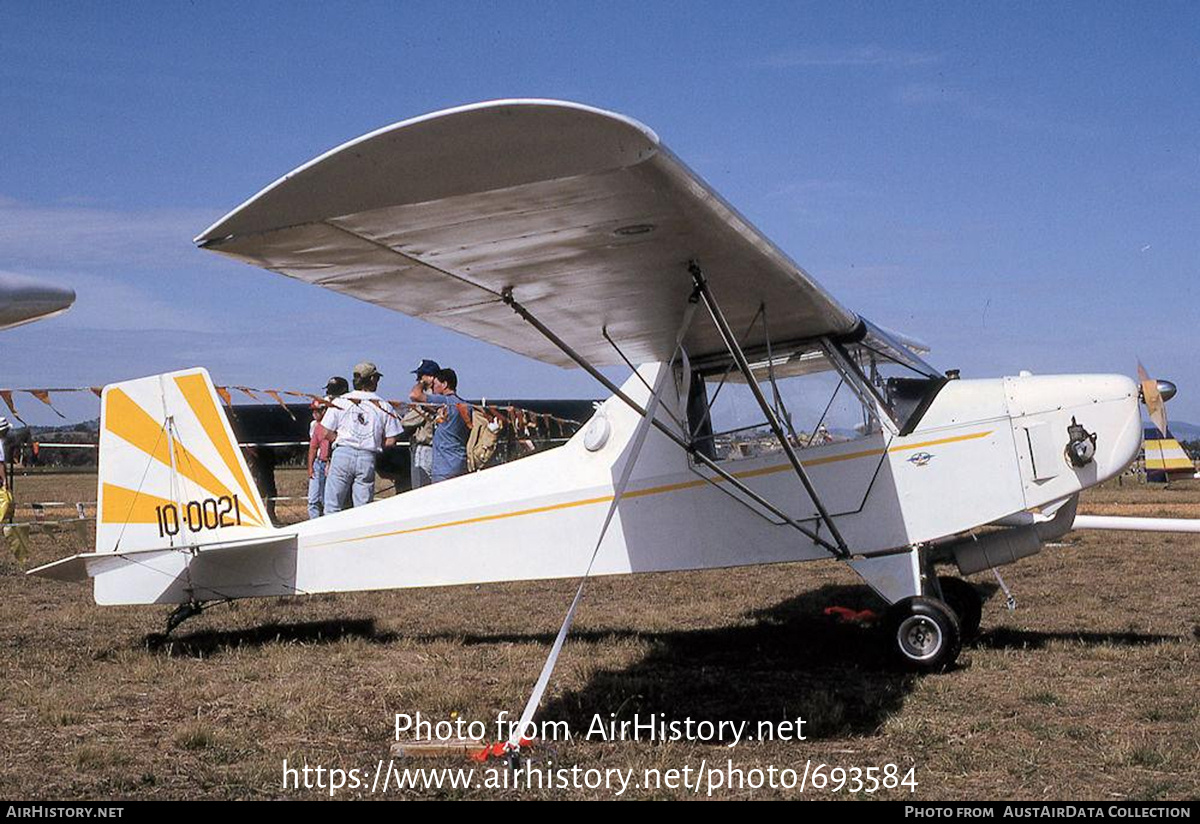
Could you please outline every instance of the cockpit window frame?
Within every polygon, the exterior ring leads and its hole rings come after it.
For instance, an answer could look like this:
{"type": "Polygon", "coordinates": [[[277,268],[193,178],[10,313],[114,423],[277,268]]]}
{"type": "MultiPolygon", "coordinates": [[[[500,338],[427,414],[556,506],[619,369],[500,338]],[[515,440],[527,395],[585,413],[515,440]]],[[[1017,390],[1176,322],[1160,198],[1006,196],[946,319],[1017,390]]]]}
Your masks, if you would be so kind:
{"type": "Polygon", "coordinates": [[[870,322],[864,320],[864,334],[857,340],[848,343],[826,338],[828,346],[841,356],[830,359],[844,372],[849,370],[852,375],[850,382],[858,389],[864,389],[869,392],[875,406],[886,414],[899,436],[911,434],[916,428],[941,389],[949,382],[949,378],[940,373],[910,349],[870,322]],[[893,406],[880,394],[879,389],[861,369],[858,358],[848,350],[848,346],[862,348],[925,377],[929,385],[919,401],[903,420],[899,419],[893,406]]]}

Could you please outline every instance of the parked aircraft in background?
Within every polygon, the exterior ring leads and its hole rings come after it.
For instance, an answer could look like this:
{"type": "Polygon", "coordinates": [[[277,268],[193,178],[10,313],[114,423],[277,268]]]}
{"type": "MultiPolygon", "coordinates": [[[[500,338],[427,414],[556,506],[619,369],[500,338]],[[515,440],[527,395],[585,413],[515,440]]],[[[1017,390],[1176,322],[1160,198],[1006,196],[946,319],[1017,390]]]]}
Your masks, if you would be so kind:
{"type": "Polygon", "coordinates": [[[72,289],[49,284],[27,276],[6,272],[0,272],[0,331],[67,312],[77,297],[72,289]]]}

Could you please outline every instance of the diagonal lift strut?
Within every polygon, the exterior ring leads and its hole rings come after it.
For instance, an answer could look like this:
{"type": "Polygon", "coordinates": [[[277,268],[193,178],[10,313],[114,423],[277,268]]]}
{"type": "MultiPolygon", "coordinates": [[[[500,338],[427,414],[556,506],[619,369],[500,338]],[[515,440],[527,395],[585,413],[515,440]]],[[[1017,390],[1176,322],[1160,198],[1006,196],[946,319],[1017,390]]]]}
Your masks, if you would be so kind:
{"type": "Polygon", "coordinates": [[[689,271],[693,278],[697,292],[703,301],[736,364],[746,379],[748,385],[777,439],[834,540],[840,557],[849,557],[850,552],[831,516],[822,502],[795,451],[774,410],[767,401],[738,341],[711,292],[704,274],[697,262],[689,262],[689,271]]]}
{"type": "MultiPolygon", "coordinates": [[[[696,448],[690,441],[685,439],[657,418],[649,418],[650,424],[733,487],[778,518],[797,530],[838,559],[847,559],[851,554],[835,530],[830,530],[838,545],[831,543],[784,512],[696,448]]],[[[609,391],[642,417],[647,417],[647,410],[631,398],[585,358],[578,353],[517,301],[510,286],[502,291],[502,299],[515,312],[568,357],[593,377],[609,391]]],[[[701,290],[696,288],[689,300],[694,303],[701,298],[701,290]]]]}

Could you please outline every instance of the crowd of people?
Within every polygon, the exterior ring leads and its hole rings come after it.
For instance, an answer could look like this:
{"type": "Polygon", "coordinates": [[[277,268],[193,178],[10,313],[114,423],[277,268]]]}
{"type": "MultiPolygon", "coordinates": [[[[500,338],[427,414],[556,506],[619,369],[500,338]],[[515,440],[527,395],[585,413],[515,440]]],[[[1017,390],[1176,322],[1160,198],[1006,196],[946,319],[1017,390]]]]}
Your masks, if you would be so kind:
{"type": "Polygon", "coordinates": [[[405,436],[410,444],[411,484],[414,489],[467,473],[467,445],[471,427],[471,407],[457,395],[457,375],[453,369],[443,369],[433,360],[423,359],[413,373],[416,380],[408,396],[412,404],[403,416],[398,416],[377,392],[382,375],[374,363],[364,361],[354,367],[352,383],[337,375],[326,383],[324,398],[313,400],[308,457],[308,515],[310,519],[369,503],[374,499],[376,464],[383,451],[405,436]]]}

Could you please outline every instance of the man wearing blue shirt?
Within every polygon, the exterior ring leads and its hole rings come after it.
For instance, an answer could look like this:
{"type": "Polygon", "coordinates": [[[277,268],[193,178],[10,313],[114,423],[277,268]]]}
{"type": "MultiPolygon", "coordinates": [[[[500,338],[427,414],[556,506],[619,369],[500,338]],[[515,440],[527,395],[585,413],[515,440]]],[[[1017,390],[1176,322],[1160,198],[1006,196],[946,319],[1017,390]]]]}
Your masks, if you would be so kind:
{"type": "Polygon", "coordinates": [[[472,409],[456,395],[457,377],[453,369],[446,368],[439,371],[433,378],[431,392],[427,392],[421,381],[416,384],[410,394],[412,402],[429,404],[442,407],[437,410],[437,426],[434,434],[431,478],[434,483],[465,474],[467,470],[466,448],[470,432],[469,422],[472,409]]]}

